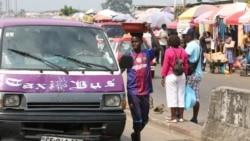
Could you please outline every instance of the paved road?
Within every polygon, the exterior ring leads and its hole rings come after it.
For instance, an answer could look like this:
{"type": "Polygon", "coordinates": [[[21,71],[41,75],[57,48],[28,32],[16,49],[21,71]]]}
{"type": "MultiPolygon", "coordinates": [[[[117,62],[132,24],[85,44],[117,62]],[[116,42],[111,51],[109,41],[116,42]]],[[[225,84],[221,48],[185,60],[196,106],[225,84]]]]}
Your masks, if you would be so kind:
{"type": "MultiPolygon", "coordinates": [[[[200,126],[201,125],[203,125],[206,120],[207,116],[208,108],[209,104],[210,94],[212,89],[221,86],[227,86],[245,89],[249,89],[250,81],[250,77],[243,77],[239,75],[238,70],[236,73],[228,75],[218,73],[216,69],[214,74],[209,72],[205,73],[202,81],[201,84],[200,109],[198,118],[200,126]]],[[[166,105],[166,101],[165,90],[161,85],[160,83],[161,79],[160,72],[160,65],[157,65],[155,74],[155,78],[153,79],[154,93],[153,92],[154,106],[156,106],[162,104],[166,105]]],[[[190,120],[192,116],[192,110],[188,111],[185,111],[184,116],[185,119],[190,120]]],[[[168,111],[162,114],[164,114],[167,116],[171,115],[168,111]]],[[[207,70],[209,70],[208,67],[207,70]]]]}
{"type": "MultiPolygon", "coordinates": [[[[194,141],[196,140],[188,136],[180,134],[180,133],[173,132],[172,130],[164,128],[160,126],[155,124],[149,123],[144,129],[141,134],[141,140],[144,141],[194,141]]],[[[125,130],[123,133],[121,140],[124,141],[131,141],[130,134],[131,134],[133,130],[132,129],[132,120],[130,115],[128,113],[127,118],[127,120],[125,130]]]]}

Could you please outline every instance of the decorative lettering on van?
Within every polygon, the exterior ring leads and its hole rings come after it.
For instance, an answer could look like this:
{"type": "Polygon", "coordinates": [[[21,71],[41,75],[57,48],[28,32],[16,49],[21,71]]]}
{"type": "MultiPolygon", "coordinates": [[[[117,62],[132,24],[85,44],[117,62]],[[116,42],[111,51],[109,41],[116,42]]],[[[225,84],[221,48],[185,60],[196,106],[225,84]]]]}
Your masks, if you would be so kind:
{"type": "Polygon", "coordinates": [[[106,87],[114,87],[115,85],[114,81],[116,80],[114,79],[112,80],[107,81],[107,85],[104,86],[106,87]]]}
{"type": "Polygon", "coordinates": [[[45,76],[47,75],[37,76],[38,75],[31,76],[33,75],[27,76],[16,76],[6,75],[2,76],[1,74],[1,81],[0,79],[1,85],[3,90],[25,91],[30,92],[53,92],[80,91],[90,91],[88,92],[95,91],[115,91],[122,90],[124,89],[122,81],[122,77],[115,77],[95,76],[77,77],[73,76],[67,77],[69,76],[55,76],[51,75],[45,76]]]}
{"type": "Polygon", "coordinates": [[[84,81],[72,81],[70,82],[75,84],[75,87],[71,87],[70,90],[81,89],[86,89],[87,87],[87,83],[84,81]]]}
{"type": "Polygon", "coordinates": [[[68,87],[67,80],[65,78],[61,77],[59,77],[58,80],[54,80],[50,81],[50,84],[49,89],[54,90],[52,89],[56,89],[58,91],[63,91],[65,90],[63,89],[68,87]]]}

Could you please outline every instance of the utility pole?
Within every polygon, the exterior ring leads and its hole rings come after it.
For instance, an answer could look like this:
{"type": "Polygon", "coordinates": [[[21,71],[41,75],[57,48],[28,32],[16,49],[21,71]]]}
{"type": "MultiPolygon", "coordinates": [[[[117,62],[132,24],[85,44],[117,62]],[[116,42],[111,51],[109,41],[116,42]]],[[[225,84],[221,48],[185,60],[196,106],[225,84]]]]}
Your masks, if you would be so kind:
{"type": "Polygon", "coordinates": [[[185,10],[186,7],[186,0],[183,0],[183,6],[185,10]]]}
{"type": "Polygon", "coordinates": [[[17,11],[18,13],[17,8],[17,0],[15,0],[15,16],[17,16],[17,11]]]}

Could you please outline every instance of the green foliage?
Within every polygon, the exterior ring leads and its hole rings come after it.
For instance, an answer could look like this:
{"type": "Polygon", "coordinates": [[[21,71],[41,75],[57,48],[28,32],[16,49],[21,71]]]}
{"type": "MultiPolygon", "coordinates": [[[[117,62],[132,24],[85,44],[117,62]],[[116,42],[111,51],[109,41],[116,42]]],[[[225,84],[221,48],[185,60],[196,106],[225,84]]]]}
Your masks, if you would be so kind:
{"type": "Polygon", "coordinates": [[[132,0],[106,0],[106,3],[102,3],[102,8],[105,9],[109,9],[117,12],[126,13],[124,14],[129,13],[130,13],[130,9],[128,8],[130,8],[132,4],[132,0]]]}
{"type": "Polygon", "coordinates": [[[27,12],[23,9],[21,9],[17,14],[16,16],[20,17],[24,17],[26,13],[27,12]]]}
{"type": "Polygon", "coordinates": [[[69,8],[66,4],[64,7],[64,9],[63,7],[60,11],[62,15],[68,16],[74,13],[76,13],[80,11],[76,9],[73,9],[70,5],[69,8]]]}

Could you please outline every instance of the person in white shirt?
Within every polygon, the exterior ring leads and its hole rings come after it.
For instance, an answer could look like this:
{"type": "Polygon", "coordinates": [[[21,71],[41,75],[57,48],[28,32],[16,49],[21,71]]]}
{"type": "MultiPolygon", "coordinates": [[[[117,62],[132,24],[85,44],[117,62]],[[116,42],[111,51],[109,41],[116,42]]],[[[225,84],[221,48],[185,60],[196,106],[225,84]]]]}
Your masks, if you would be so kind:
{"type": "Polygon", "coordinates": [[[168,33],[166,24],[162,24],[161,28],[158,33],[157,36],[157,37],[159,40],[159,41],[161,48],[161,65],[163,64],[165,49],[166,51],[167,45],[168,33]]]}

